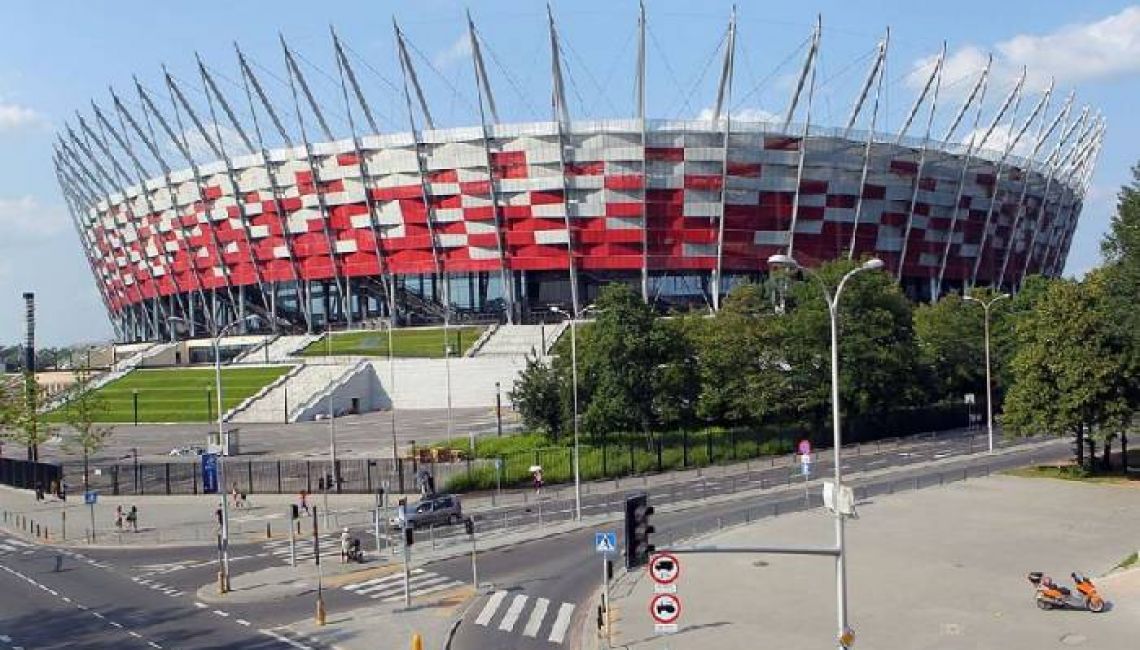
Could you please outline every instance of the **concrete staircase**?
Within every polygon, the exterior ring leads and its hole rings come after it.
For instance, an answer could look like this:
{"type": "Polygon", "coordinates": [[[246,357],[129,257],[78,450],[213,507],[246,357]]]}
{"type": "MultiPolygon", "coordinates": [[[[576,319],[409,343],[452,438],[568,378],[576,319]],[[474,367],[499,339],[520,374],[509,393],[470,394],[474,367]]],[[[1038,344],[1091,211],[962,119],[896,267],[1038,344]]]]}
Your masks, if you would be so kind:
{"type": "Polygon", "coordinates": [[[254,396],[244,402],[227,414],[227,419],[232,422],[272,422],[297,421],[296,414],[300,412],[303,406],[318,398],[332,385],[355,368],[359,364],[347,363],[323,364],[301,363],[293,370],[279,378],[254,396]]]}
{"type": "MultiPolygon", "coordinates": [[[[100,388],[124,376],[133,370],[139,367],[149,358],[163,353],[177,344],[167,342],[161,342],[152,344],[135,352],[130,356],[114,363],[108,371],[91,376],[87,387],[88,391],[100,388]]],[[[75,396],[75,390],[71,389],[55,394],[50,399],[39,406],[38,411],[43,412],[48,412],[61,406],[75,396]]]]}
{"type": "Polygon", "coordinates": [[[279,334],[265,339],[261,342],[256,344],[235,357],[230,363],[235,364],[266,363],[266,348],[271,345],[280,338],[279,334]]]}
{"type": "MultiPolygon", "coordinates": [[[[441,409],[447,407],[448,364],[442,359],[408,359],[395,359],[395,385],[389,383],[389,369],[387,360],[371,360],[375,375],[379,378],[378,387],[383,393],[381,407],[393,402],[398,409],[441,409]]],[[[497,382],[503,396],[513,388],[514,382],[526,363],[525,356],[498,355],[469,358],[455,358],[450,361],[451,405],[455,408],[494,408],[497,382]]]]}
{"type": "Polygon", "coordinates": [[[302,335],[280,335],[273,339],[268,346],[251,349],[237,359],[239,363],[244,361],[246,356],[251,355],[247,362],[268,363],[278,363],[298,360],[293,355],[322,337],[318,334],[304,334],[302,335]]]}
{"type": "Polygon", "coordinates": [[[500,325],[482,344],[475,353],[475,357],[501,356],[516,357],[524,357],[534,352],[545,355],[567,326],[567,322],[549,325],[500,325]]]}

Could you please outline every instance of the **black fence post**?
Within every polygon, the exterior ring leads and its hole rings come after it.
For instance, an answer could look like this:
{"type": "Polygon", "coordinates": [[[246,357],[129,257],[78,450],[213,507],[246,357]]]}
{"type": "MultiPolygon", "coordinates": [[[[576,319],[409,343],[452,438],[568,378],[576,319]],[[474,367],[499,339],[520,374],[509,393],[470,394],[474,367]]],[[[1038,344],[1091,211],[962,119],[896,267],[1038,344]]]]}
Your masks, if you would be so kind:
{"type": "Polygon", "coordinates": [[[663,460],[662,451],[663,445],[662,440],[658,439],[656,442],[656,450],[657,468],[657,472],[659,473],[663,472],[663,460]]]}
{"type": "Polygon", "coordinates": [[[712,428],[706,431],[706,442],[708,462],[709,465],[712,465],[714,461],[713,434],[712,428]]]}
{"type": "Polygon", "coordinates": [[[395,467],[398,475],[399,493],[404,494],[404,466],[402,458],[394,458],[395,467]]]}
{"type": "Polygon", "coordinates": [[[735,429],[730,429],[731,454],[734,461],[738,459],[737,454],[737,450],[736,433],[735,429]]]}
{"type": "Polygon", "coordinates": [[[608,464],[607,460],[608,454],[608,439],[603,438],[602,445],[602,476],[607,478],[608,474],[608,464]]]}
{"type": "Polygon", "coordinates": [[[278,495],[283,493],[282,475],[281,470],[281,461],[277,459],[276,464],[277,490],[278,495]]]}
{"type": "Polygon", "coordinates": [[[311,468],[311,461],[306,460],[306,493],[312,493],[311,468]]]}
{"type": "Polygon", "coordinates": [[[111,467],[112,473],[112,494],[116,496],[120,495],[119,474],[119,466],[117,464],[111,467]]]}
{"type": "Polygon", "coordinates": [[[688,468],[689,464],[689,433],[687,429],[683,431],[682,444],[683,459],[682,468],[688,468]]]}
{"type": "Polygon", "coordinates": [[[628,444],[630,467],[629,474],[631,475],[636,474],[635,453],[634,444],[631,440],[628,444]]]}
{"type": "Polygon", "coordinates": [[[165,491],[166,495],[171,495],[170,470],[170,463],[168,462],[164,463],[165,477],[165,491]]]}
{"type": "Polygon", "coordinates": [[[198,478],[200,474],[199,469],[198,461],[194,461],[192,465],[192,469],[193,473],[191,478],[192,484],[192,490],[194,495],[198,495],[198,478]]]}

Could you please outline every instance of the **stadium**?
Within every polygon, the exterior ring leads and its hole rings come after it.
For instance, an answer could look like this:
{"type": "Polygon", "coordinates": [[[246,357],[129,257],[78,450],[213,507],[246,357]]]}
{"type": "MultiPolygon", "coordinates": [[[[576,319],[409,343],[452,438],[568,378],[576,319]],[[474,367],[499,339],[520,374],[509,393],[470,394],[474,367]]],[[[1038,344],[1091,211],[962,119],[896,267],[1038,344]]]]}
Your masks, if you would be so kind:
{"type": "Polygon", "coordinates": [[[737,26],[733,15],[721,43],[715,107],[699,120],[655,120],[647,110],[644,89],[646,50],[644,12],[638,28],[635,114],[585,122],[571,114],[566,99],[563,47],[553,15],[548,23],[552,114],[533,122],[500,122],[480,36],[469,18],[470,55],[480,114],[470,127],[436,128],[405,35],[395,28],[407,130],[380,133],[355,68],[335,32],[331,48],[341,93],[318,98],[295,53],[281,40],[293,105],[274,106],[253,64],[237,49],[241,91],[225,94],[212,71],[199,60],[201,87],[194,96],[167,72],[161,94],[136,83],[126,101],[119,94],[60,132],[54,158],[59,182],[118,340],[125,342],[165,340],[177,321],[205,334],[215,324],[259,313],[272,328],[297,332],[368,326],[388,317],[399,323],[495,319],[515,323],[538,322],[555,305],[577,314],[606,282],[628,282],[655,305],[715,308],[735,283],[766,276],[769,256],[788,253],[807,266],[836,258],[878,256],[912,299],[924,301],[977,285],[1015,290],[1029,274],[1061,274],[1104,131],[1102,119],[1048,89],[1029,89],[1024,73],[1008,88],[995,88],[989,64],[968,82],[969,93],[954,102],[950,127],[932,132],[946,50],[934,60],[901,128],[886,131],[879,111],[889,39],[880,41],[844,122],[827,126],[812,120],[821,28],[810,33],[785,114],[761,121],[740,119],[731,113],[737,26]],[[330,104],[348,113],[348,132],[334,133],[323,115],[330,104]],[[208,149],[208,161],[191,152],[191,140],[208,149]]]}

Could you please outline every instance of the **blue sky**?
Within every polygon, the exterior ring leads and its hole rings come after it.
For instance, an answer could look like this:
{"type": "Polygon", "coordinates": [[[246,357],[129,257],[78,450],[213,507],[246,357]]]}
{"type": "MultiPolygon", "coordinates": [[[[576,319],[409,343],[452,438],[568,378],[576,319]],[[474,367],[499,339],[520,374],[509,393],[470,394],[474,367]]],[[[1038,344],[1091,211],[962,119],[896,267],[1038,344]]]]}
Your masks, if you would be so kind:
{"type": "MultiPolygon", "coordinates": [[[[326,105],[333,131],[347,133],[328,32],[331,23],[351,49],[350,56],[384,131],[406,130],[391,23],[394,15],[410,40],[437,126],[473,125],[478,119],[462,11],[469,7],[485,44],[488,69],[503,120],[535,121],[549,118],[549,55],[543,3],[516,1],[325,2],[205,0],[193,3],[62,1],[47,3],[19,2],[6,5],[0,48],[0,320],[0,342],[14,343],[22,336],[21,292],[37,291],[40,343],[51,345],[105,339],[112,333],[55,183],[50,158],[54,133],[79,110],[88,113],[91,99],[106,107],[109,84],[126,96],[133,74],[151,90],[161,91],[161,65],[165,63],[207,113],[193,62],[197,51],[247,118],[231,44],[236,40],[251,59],[276,104],[289,106],[278,31],[303,58],[302,69],[326,105]]],[[[1061,95],[1075,89],[1078,105],[1086,103],[1103,112],[1109,129],[1065,273],[1078,276],[1099,263],[1099,242],[1114,209],[1116,192],[1140,157],[1140,120],[1134,119],[1140,93],[1140,5],[1106,1],[961,0],[941,3],[841,1],[809,3],[739,2],[735,113],[784,111],[816,13],[824,18],[815,122],[836,126],[843,122],[885,27],[892,28],[883,110],[887,129],[898,128],[917,92],[923,64],[947,41],[946,90],[935,124],[948,122],[988,52],[995,53],[994,83],[987,102],[991,113],[1023,64],[1030,68],[1027,90],[1034,98],[1052,76],[1061,95]]],[[[722,38],[732,2],[716,0],[646,0],[650,38],[647,93],[650,117],[693,118],[713,104],[722,38]]],[[[631,0],[554,2],[554,11],[567,56],[569,105],[574,118],[624,117],[632,114],[637,3],[631,0]]]]}

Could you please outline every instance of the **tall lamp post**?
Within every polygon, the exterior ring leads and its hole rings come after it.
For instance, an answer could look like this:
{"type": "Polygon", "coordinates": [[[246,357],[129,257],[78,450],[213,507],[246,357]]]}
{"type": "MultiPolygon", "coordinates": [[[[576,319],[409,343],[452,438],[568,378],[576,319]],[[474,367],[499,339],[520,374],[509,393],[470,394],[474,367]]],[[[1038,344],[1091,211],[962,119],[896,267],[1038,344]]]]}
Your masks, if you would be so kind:
{"type": "MultiPolygon", "coordinates": [[[[223,399],[221,378],[220,341],[230,329],[248,323],[255,323],[260,319],[255,314],[233,321],[218,329],[213,321],[212,342],[214,362],[217,415],[216,421],[218,440],[223,449],[223,453],[219,455],[217,463],[218,482],[218,492],[220,499],[222,515],[220,544],[221,560],[219,575],[219,592],[224,594],[230,591],[230,578],[228,548],[228,503],[226,497],[224,461],[228,449],[227,438],[224,429],[223,399]]],[[[187,320],[180,317],[168,317],[167,322],[187,324],[187,320]]]]}
{"type": "Polygon", "coordinates": [[[577,361],[576,346],[576,322],[579,316],[591,310],[593,306],[588,306],[578,314],[573,315],[556,306],[550,306],[551,311],[562,315],[570,320],[571,341],[572,373],[573,429],[574,439],[573,468],[575,492],[575,520],[581,520],[581,492],[580,469],[579,422],[579,407],[577,361]]]}
{"type": "Polygon", "coordinates": [[[841,447],[842,441],[840,415],[838,357],[838,305],[843,290],[850,279],[861,272],[883,269],[884,263],[878,258],[870,258],[860,266],[846,273],[840,281],[833,296],[829,291],[826,284],[815,272],[801,265],[790,255],[779,254],[768,257],[769,268],[779,267],[799,270],[811,277],[819,284],[829,310],[831,345],[831,387],[833,431],[835,522],[836,545],[838,552],[836,559],[836,583],[838,638],[842,639],[851,636],[847,614],[847,589],[845,555],[845,520],[838,503],[842,483],[841,460],[841,447]]]}
{"type": "Polygon", "coordinates": [[[984,336],[986,376],[986,395],[988,438],[988,445],[990,454],[994,451],[994,440],[992,394],[991,367],[990,326],[990,319],[991,307],[1000,300],[1011,298],[1010,294],[1004,293],[996,296],[987,301],[968,295],[963,296],[964,300],[980,304],[984,311],[984,336]]]}

